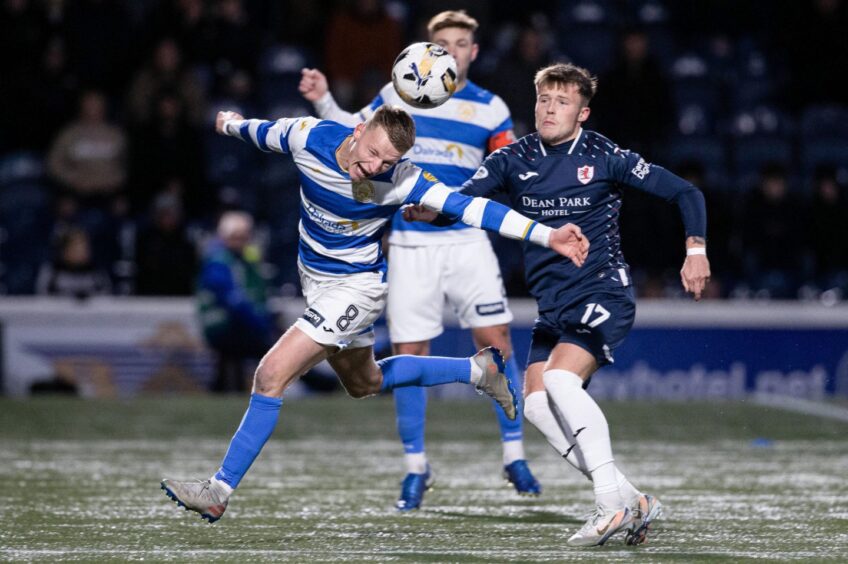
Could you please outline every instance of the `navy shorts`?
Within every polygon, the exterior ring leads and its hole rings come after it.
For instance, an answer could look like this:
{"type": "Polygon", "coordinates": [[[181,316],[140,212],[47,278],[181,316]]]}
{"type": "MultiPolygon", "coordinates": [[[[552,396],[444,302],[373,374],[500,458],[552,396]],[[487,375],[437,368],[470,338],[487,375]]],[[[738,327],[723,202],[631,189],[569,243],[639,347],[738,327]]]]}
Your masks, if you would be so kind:
{"type": "Polygon", "coordinates": [[[623,341],[633,325],[635,316],[635,300],[632,286],[615,290],[584,294],[560,308],[540,314],[534,325],[527,365],[538,362],[546,362],[557,343],[572,343],[584,349],[594,356],[600,367],[614,362],[613,352],[623,341]]]}

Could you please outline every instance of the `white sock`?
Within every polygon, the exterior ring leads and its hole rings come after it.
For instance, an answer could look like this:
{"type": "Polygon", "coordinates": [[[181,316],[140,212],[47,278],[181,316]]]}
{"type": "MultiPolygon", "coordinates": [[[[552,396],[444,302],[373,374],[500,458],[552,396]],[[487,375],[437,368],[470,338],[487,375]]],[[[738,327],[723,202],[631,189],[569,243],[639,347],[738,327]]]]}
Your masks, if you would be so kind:
{"type": "Polygon", "coordinates": [[[629,506],[633,506],[642,494],[620,471],[617,467],[615,467],[616,479],[622,500],[629,506]]]}
{"type": "Polygon", "coordinates": [[[420,474],[424,474],[427,469],[427,460],[425,452],[418,453],[405,453],[404,460],[407,473],[420,474]]]}
{"type": "Polygon", "coordinates": [[[234,490],[231,486],[224,482],[218,479],[213,475],[210,479],[211,486],[216,488],[221,492],[225,493],[226,497],[231,496],[234,490]]]}
{"type": "Polygon", "coordinates": [[[554,450],[571,465],[591,480],[591,476],[585,467],[585,461],[576,443],[568,441],[567,436],[549,402],[548,392],[543,391],[530,393],[525,399],[524,410],[524,417],[533,424],[545,437],[554,450]]]}
{"type": "Polygon", "coordinates": [[[475,385],[479,382],[483,375],[483,370],[471,357],[469,360],[471,366],[470,377],[470,382],[475,385]]]}
{"type": "Polygon", "coordinates": [[[596,504],[608,509],[615,511],[621,508],[624,504],[616,477],[616,468],[612,461],[603,464],[591,472],[594,486],[593,488],[596,500],[596,504]]]}
{"type": "Polygon", "coordinates": [[[503,464],[506,466],[517,460],[522,460],[526,458],[525,455],[522,440],[502,441],[503,451],[503,464]]]}
{"type": "Polygon", "coordinates": [[[577,374],[564,370],[548,370],[543,375],[544,384],[547,391],[568,429],[572,431],[572,437],[581,450],[587,469],[591,474],[598,503],[605,507],[618,509],[623,505],[618,490],[607,421],[600,408],[582,387],[583,381],[577,374]]]}

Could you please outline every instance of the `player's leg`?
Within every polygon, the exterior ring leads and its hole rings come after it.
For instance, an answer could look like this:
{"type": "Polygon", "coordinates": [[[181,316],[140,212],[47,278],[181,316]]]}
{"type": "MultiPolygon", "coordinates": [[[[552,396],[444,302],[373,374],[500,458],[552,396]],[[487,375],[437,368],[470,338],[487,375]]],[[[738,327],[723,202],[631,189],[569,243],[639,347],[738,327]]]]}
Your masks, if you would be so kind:
{"type": "MultiPolygon", "coordinates": [[[[524,451],[523,442],[523,401],[519,398],[518,415],[515,419],[509,419],[497,403],[493,405],[498,420],[502,445],[504,479],[515,488],[520,495],[538,496],[541,492],[541,486],[532,473],[528,465],[524,451]]],[[[472,335],[477,349],[491,346],[500,349],[505,358],[506,374],[516,391],[522,387],[521,376],[514,358],[508,324],[472,328],[472,335]]]]}
{"type": "MultiPolygon", "coordinates": [[[[442,321],[443,297],[441,287],[441,276],[442,254],[437,246],[410,247],[393,245],[390,250],[388,278],[389,287],[387,313],[390,338],[393,344],[393,355],[429,355],[429,340],[443,333],[442,321]]],[[[426,388],[404,387],[393,390],[397,429],[404,448],[404,463],[406,474],[401,483],[401,492],[395,506],[398,510],[407,511],[419,508],[425,493],[433,483],[433,475],[426,456],[425,445],[427,393],[426,388]]]]}
{"type": "MultiPolygon", "coordinates": [[[[513,320],[507,302],[497,259],[487,238],[477,241],[467,242],[446,247],[447,256],[444,279],[444,289],[447,300],[456,313],[463,328],[470,328],[477,349],[491,346],[500,349],[506,361],[506,376],[515,389],[520,389],[520,374],[513,356],[508,324],[513,320]],[[469,285],[468,280],[475,280],[469,285]]],[[[521,407],[514,419],[509,417],[495,403],[494,408],[498,420],[501,439],[504,477],[521,495],[539,495],[541,487],[527,465],[523,447],[523,420],[521,407]]]]}
{"type": "Polygon", "coordinates": [[[296,326],[292,326],[263,357],[255,373],[253,391],[246,411],[225,455],[219,470],[210,479],[188,482],[166,479],[161,484],[167,495],[181,506],[199,513],[210,522],[218,521],[226,508],[230,496],[250,467],[275,429],[282,402],[283,391],[298,377],[328,356],[329,348],[314,341],[296,326]]]}
{"type": "MultiPolygon", "coordinates": [[[[401,492],[394,506],[400,511],[410,511],[420,507],[424,495],[435,483],[434,475],[427,460],[425,448],[427,389],[422,387],[404,387],[393,390],[396,413],[397,430],[404,448],[404,464],[406,473],[401,483],[401,492]]],[[[393,351],[395,355],[425,356],[429,354],[429,341],[411,343],[393,343],[393,351]]]]}
{"type": "Polygon", "coordinates": [[[598,367],[593,355],[584,349],[572,343],[560,343],[554,349],[542,375],[545,389],[581,451],[587,470],[591,476],[595,495],[596,510],[580,530],[569,538],[568,543],[574,546],[590,546],[603,544],[609,537],[628,526],[631,521],[631,513],[619,492],[607,421],[599,406],[584,389],[583,385],[598,367]]]}

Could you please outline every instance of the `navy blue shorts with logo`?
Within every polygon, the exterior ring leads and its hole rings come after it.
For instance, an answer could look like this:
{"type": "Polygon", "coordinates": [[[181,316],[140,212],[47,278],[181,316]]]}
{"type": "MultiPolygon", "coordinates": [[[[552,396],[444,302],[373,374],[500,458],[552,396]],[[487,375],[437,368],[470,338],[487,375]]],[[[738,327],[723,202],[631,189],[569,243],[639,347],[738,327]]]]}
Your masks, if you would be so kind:
{"type": "Polygon", "coordinates": [[[585,294],[556,310],[540,313],[533,328],[530,351],[528,357],[528,366],[533,363],[546,361],[557,343],[572,343],[584,349],[594,356],[600,367],[614,362],[613,352],[623,341],[633,326],[635,315],[635,300],[632,286],[619,289],[585,294]]]}

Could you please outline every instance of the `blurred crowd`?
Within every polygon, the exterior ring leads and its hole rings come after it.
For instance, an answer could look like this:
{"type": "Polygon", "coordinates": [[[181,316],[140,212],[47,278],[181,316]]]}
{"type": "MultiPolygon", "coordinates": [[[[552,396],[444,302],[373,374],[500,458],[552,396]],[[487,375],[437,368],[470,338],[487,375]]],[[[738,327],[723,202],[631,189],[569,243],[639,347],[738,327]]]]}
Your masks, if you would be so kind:
{"type": "MultiPolygon", "coordinates": [[[[232,109],[251,117],[273,118],[311,113],[312,108],[296,92],[302,66],[324,69],[340,105],[352,111],[369,102],[387,80],[392,61],[406,43],[424,38],[423,22],[439,10],[464,8],[480,21],[481,54],[471,69],[471,79],[503,97],[512,111],[517,136],[533,131],[533,73],[550,62],[572,60],[598,74],[600,82],[589,127],[691,180],[705,192],[709,214],[708,246],[714,274],[709,297],[807,299],[835,302],[848,297],[848,83],[841,77],[848,65],[848,11],[843,0],[807,0],[787,4],[764,1],[576,0],[526,0],[518,17],[511,3],[473,1],[353,0],[287,1],[261,0],[0,0],[0,293],[73,295],[188,295],[195,292],[203,263],[220,250],[215,229],[223,212],[242,209],[252,217],[260,273],[273,293],[295,294],[299,180],[289,160],[214,135],[213,122],[217,109],[232,109]]],[[[673,297],[682,295],[677,273],[683,260],[682,229],[675,208],[632,191],[626,193],[622,219],[624,250],[642,296],[673,297]]],[[[512,242],[496,241],[509,295],[526,295],[519,253],[512,242]]]]}

